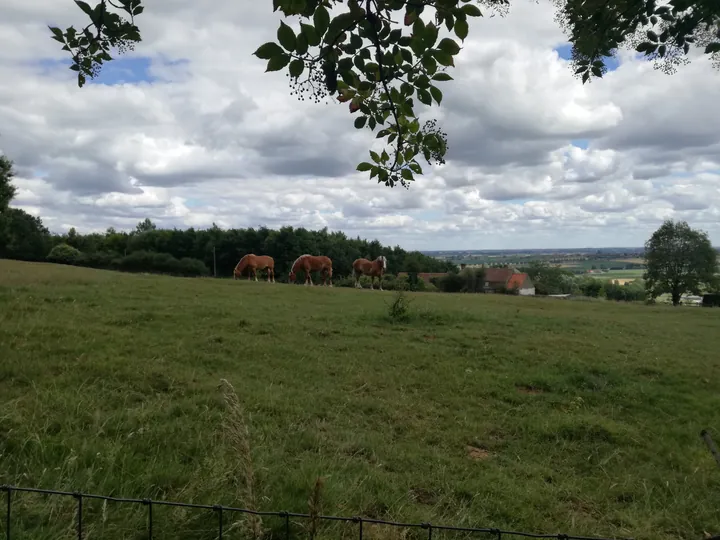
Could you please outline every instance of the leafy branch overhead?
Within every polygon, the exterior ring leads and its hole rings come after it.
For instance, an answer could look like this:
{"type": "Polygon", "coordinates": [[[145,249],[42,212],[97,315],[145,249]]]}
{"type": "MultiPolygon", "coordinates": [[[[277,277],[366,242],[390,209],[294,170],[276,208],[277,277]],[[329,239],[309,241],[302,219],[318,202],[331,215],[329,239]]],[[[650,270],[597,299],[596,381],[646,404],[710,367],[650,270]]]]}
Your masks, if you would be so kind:
{"type": "MultiPolygon", "coordinates": [[[[443,164],[448,147],[447,136],[432,119],[421,124],[419,117],[421,106],[441,105],[443,94],[440,83],[453,80],[449,72],[469,33],[469,21],[484,15],[480,7],[505,13],[510,0],[272,0],[273,10],[284,14],[276,33],[277,40],[261,44],[253,54],[266,63],[266,72],[286,71],[294,96],[319,102],[330,97],[347,104],[356,129],[369,129],[385,142],[382,152],[369,151],[369,160],[361,162],[356,168],[390,187],[400,184],[405,187],[423,172],[418,159],[443,164]]],[[[614,56],[622,45],[637,50],[670,74],[678,63],[685,63],[692,47],[699,48],[720,67],[720,0],[670,0],[662,5],[656,0],[552,0],[557,9],[557,19],[572,44],[572,67],[583,83],[605,75],[607,59],[614,56]]],[[[50,27],[53,36],[71,55],[80,86],[98,73],[104,62],[111,61],[110,51],[115,48],[121,54],[142,40],[133,18],[144,11],[140,0],[101,0],[94,8],[81,0],[74,0],[92,22],[80,31],[50,27]]]]}

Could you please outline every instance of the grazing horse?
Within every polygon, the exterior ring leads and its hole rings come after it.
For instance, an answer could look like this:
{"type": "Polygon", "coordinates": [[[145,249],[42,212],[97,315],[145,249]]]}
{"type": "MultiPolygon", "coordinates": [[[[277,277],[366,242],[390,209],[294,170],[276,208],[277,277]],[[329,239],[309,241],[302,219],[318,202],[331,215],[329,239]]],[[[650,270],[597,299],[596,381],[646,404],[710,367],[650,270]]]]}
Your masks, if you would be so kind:
{"type": "Polygon", "coordinates": [[[305,254],[297,258],[292,265],[289,275],[289,282],[294,282],[296,278],[296,273],[300,270],[304,270],[305,274],[305,281],[304,285],[310,284],[312,286],[313,284],[310,273],[312,271],[318,271],[322,273],[323,277],[323,286],[326,286],[326,276],[329,281],[329,286],[332,287],[332,260],[326,256],[317,256],[305,254]]]}
{"type": "Polygon", "coordinates": [[[375,277],[378,277],[379,285],[379,290],[382,290],[382,279],[387,267],[387,259],[383,256],[379,256],[373,261],[363,258],[356,259],[352,265],[352,275],[355,280],[355,288],[363,288],[360,284],[360,277],[363,275],[367,275],[371,276],[371,285],[370,289],[373,290],[375,277]]]}
{"type": "Polygon", "coordinates": [[[274,259],[269,256],[258,256],[254,254],[247,254],[240,259],[233,272],[233,279],[238,279],[246,268],[250,269],[248,276],[248,280],[252,279],[250,275],[254,276],[254,280],[257,281],[257,270],[263,270],[267,268],[267,281],[270,282],[275,283],[274,271],[274,259]]]}

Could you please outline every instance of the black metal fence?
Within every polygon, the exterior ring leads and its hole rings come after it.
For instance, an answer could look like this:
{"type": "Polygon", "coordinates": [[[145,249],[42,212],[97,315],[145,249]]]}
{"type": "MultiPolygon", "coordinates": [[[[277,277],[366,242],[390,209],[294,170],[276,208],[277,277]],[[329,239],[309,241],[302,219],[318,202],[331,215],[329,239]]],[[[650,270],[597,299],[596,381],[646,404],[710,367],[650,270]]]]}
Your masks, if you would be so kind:
{"type": "Polygon", "coordinates": [[[351,523],[357,524],[357,539],[363,540],[363,524],[374,524],[407,529],[422,529],[426,531],[427,540],[433,540],[433,531],[450,531],[491,535],[500,540],[506,537],[515,537],[568,540],[614,540],[605,538],[578,536],[563,534],[542,534],[503,530],[495,528],[477,528],[441,525],[426,523],[406,523],[359,517],[349,517],[322,515],[315,515],[282,511],[255,511],[247,509],[226,506],[176,502],[146,499],[139,499],[115,497],[85,493],[1,485],[0,490],[6,494],[6,515],[5,524],[7,540],[12,539],[11,518],[15,493],[31,493],[58,496],[72,497],[77,501],[76,522],[77,540],[83,540],[83,501],[97,500],[121,503],[144,505],[147,509],[147,540],[153,540],[153,510],[154,506],[179,507],[211,511],[217,516],[217,540],[223,540],[225,515],[237,513],[249,515],[268,516],[284,519],[284,532],[285,540],[291,540],[290,518],[351,523]]]}

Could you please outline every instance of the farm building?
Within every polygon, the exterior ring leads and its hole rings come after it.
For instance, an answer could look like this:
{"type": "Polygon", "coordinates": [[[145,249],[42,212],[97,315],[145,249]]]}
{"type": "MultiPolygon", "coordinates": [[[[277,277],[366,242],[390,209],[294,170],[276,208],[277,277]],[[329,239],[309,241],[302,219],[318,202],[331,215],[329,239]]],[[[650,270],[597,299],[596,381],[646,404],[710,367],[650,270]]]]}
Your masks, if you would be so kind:
{"type": "Polygon", "coordinates": [[[519,295],[530,296],[535,295],[535,287],[527,273],[521,273],[512,267],[506,267],[502,268],[487,268],[485,272],[485,282],[484,291],[487,293],[493,293],[510,289],[517,289],[519,295]]]}

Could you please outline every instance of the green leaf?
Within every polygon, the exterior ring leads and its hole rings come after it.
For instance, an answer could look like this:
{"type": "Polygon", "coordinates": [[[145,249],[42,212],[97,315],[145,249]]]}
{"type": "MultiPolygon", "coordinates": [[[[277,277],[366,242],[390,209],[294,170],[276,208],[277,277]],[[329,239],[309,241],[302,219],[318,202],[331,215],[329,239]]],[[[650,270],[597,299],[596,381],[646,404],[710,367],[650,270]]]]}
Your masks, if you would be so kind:
{"type": "Polygon", "coordinates": [[[401,174],[404,179],[409,180],[413,180],[413,175],[412,171],[408,168],[404,168],[406,169],[402,169],[401,174]]]}
{"type": "Polygon", "coordinates": [[[280,70],[287,66],[290,61],[290,56],[284,52],[282,55],[274,56],[268,61],[266,70],[265,72],[279,71],[280,70]]]}
{"type": "Polygon", "coordinates": [[[419,122],[417,118],[415,118],[409,125],[409,131],[412,133],[417,133],[419,130],[419,122]]]}
{"type": "Polygon", "coordinates": [[[65,43],[65,39],[63,33],[60,29],[56,27],[52,27],[48,26],[48,28],[52,31],[53,35],[53,39],[54,39],[59,42],[64,44],[65,43]]]}
{"type": "Polygon", "coordinates": [[[316,31],[319,36],[323,36],[327,30],[329,26],[330,22],[330,16],[328,11],[323,5],[319,5],[316,9],[313,18],[314,26],[316,31]]]}
{"type": "Polygon", "coordinates": [[[654,31],[650,30],[647,31],[647,36],[650,41],[657,43],[658,41],[658,36],[654,31]]]}
{"type": "Polygon", "coordinates": [[[430,93],[426,90],[422,89],[417,89],[417,96],[420,101],[424,104],[430,106],[432,105],[432,97],[430,93]]]}
{"type": "Polygon", "coordinates": [[[93,14],[93,10],[89,5],[88,3],[81,0],[75,0],[75,2],[86,14],[92,18],[93,14]]]}
{"type": "Polygon", "coordinates": [[[291,77],[295,78],[299,77],[302,73],[304,69],[305,65],[304,64],[304,60],[296,59],[289,63],[289,73],[291,77]]]}
{"type": "Polygon", "coordinates": [[[286,24],[281,20],[277,33],[278,41],[286,50],[290,52],[294,52],[296,48],[296,36],[292,28],[286,24]]]}
{"type": "Polygon", "coordinates": [[[299,55],[303,55],[307,52],[309,44],[307,39],[305,35],[301,33],[297,38],[296,48],[295,52],[299,55]]]}
{"type": "Polygon", "coordinates": [[[433,51],[433,55],[440,64],[444,66],[454,66],[454,60],[452,56],[442,51],[437,50],[433,51]]]}
{"type": "Polygon", "coordinates": [[[425,69],[429,73],[427,74],[433,75],[437,70],[437,62],[433,57],[429,55],[425,55],[422,60],[422,64],[425,69]]]}
{"type": "Polygon", "coordinates": [[[481,17],[482,13],[480,9],[476,6],[471,4],[467,4],[461,7],[461,8],[464,13],[469,16],[474,17],[481,17]]]}
{"type": "Polygon", "coordinates": [[[411,163],[410,162],[409,167],[417,174],[422,174],[422,169],[418,163],[413,163],[415,162],[411,163]]]}
{"type": "Polygon", "coordinates": [[[415,81],[415,86],[419,88],[428,88],[430,85],[430,79],[425,75],[420,75],[415,81]]]}
{"type": "Polygon", "coordinates": [[[438,49],[450,55],[457,55],[460,51],[460,47],[453,39],[449,38],[443,38],[438,45],[438,49]]]}
{"type": "Polygon", "coordinates": [[[390,159],[389,156],[385,150],[383,150],[381,155],[381,159],[382,163],[385,163],[390,159]]]}
{"type": "Polygon", "coordinates": [[[259,47],[253,54],[261,59],[269,60],[270,58],[284,54],[283,50],[280,46],[273,42],[267,42],[259,47]]]}
{"type": "Polygon", "coordinates": [[[438,105],[442,102],[443,95],[440,89],[434,86],[430,86],[430,90],[429,88],[430,93],[435,100],[438,104],[438,105]]]}
{"type": "Polygon", "coordinates": [[[708,45],[705,49],[705,54],[712,54],[720,52],[720,42],[713,42],[708,45]]]}
{"type": "Polygon", "coordinates": [[[467,21],[465,21],[458,19],[455,23],[455,35],[461,39],[461,40],[465,41],[465,39],[468,35],[468,25],[467,21]]]}
{"type": "Polygon", "coordinates": [[[313,26],[305,23],[300,23],[302,35],[306,38],[309,45],[311,46],[315,46],[319,45],[321,41],[320,37],[313,26]]]}
{"type": "Polygon", "coordinates": [[[589,80],[590,76],[590,71],[587,71],[583,74],[582,79],[583,84],[587,82],[589,80]]]}
{"type": "Polygon", "coordinates": [[[442,72],[435,74],[432,78],[432,80],[439,81],[441,82],[453,80],[453,78],[448,74],[444,72],[442,72]]]}
{"type": "Polygon", "coordinates": [[[369,171],[373,169],[373,165],[371,163],[365,162],[361,162],[361,163],[357,165],[356,170],[362,172],[364,172],[369,171]]]}
{"type": "Polygon", "coordinates": [[[367,116],[360,116],[355,119],[354,123],[354,127],[357,129],[362,129],[365,125],[367,121],[367,116]]]}
{"type": "MultiPolygon", "coordinates": [[[[380,157],[377,152],[375,152],[371,150],[370,153],[371,157],[375,163],[380,163],[381,160],[380,157]]],[[[380,132],[379,131],[378,136],[384,131],[384,130],[380,132]]]]}

